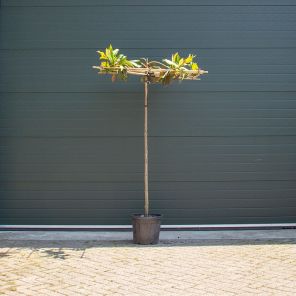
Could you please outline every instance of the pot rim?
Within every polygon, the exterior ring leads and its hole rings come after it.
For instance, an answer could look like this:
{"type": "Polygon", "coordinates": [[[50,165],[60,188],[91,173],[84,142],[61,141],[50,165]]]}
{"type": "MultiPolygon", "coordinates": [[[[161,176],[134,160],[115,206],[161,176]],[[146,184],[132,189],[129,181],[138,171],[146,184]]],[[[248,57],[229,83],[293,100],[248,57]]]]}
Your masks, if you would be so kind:
{"type": "Polygon", "coordinates": [[[149,214],[149,216],[144,216],[144,214],[132,214],[132,218],[135,219],[141,219],[145,220],[156,219],[161,219],[163,216],[163,214],[159,214],[151,213],[153,214],[149,214]]]}

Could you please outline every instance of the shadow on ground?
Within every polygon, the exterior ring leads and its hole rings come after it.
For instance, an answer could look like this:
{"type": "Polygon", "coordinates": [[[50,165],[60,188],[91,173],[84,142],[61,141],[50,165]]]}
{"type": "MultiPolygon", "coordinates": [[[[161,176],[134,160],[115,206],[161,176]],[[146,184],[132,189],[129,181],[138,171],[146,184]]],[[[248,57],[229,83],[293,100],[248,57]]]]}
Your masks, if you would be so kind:
{"type": "MultiPolygon", "coordinates": [[[[64,260],[71,255],[65,253],[62,249],[63,248],[58,248],[60,249],[56,251],[54,250],[44,250],[43,252],[47,257],[51,257],[55,259],[60,259],[64,260]]],[[[80,250],[82,249],[77,249],[80,250]]],[[[75,250],[77,250],[76,248],[75,250]]]]}

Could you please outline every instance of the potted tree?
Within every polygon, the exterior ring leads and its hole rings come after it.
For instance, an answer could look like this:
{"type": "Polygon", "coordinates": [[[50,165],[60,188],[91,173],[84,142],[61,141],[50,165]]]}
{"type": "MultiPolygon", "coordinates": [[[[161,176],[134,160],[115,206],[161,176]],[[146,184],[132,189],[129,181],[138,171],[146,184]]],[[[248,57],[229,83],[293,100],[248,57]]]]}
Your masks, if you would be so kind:
{"type": "Polygon", "coordinates": [[[164,85],[170,84],[173,80],[199,80],[200,75],[204,74],[209,72],[199,69],[198,65],[194,60],[195,56],[190,54],[186,57],[182,57],[177,53],[172,54],[171,59],[163,59],[162,62],[156,61],[150,61],[146,58],[142,58],[138,60],[130,60],[124,55],[119,53],[119,49],[114,49],[111,44],[105,51],[98,51],[101,62],[100,66],[92,66],[99,71],[98,74],[110,74],[113,82],[117,79],[126,80],[129,75],[136,75],[141,77],[141,80],[144,84],[144,214],[135,214],[132,216],[133,226],[133,239],[134,243],[143,244],[157,244],[159,240],[160,227],[162,214],[151,214],[149,210],[148,153],[148,85],[152,83],[160,83],[164,85]]]}

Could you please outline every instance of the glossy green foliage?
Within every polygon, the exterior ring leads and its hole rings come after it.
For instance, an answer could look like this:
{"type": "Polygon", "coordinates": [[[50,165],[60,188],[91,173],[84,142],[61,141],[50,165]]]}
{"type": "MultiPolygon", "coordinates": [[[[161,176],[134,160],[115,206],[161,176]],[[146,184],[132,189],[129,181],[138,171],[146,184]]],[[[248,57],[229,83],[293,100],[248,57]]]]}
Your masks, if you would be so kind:
{"type": "Polygon", "coordinates": [[[200,75],[198,64],[194,60],[196,56],[190,53],[187,57],[181,57],[178,52],[171,55],[171,59],[163,59],[162,62],[156,61],[150,61],[146,58],[142,58],[138,60],[128,60],[127,56],[119,53],[119,49],[113,49],[111,44],[103,51],[98,51],[100,56],[101,64],[99,68],[101,73],[107,73],[112,75],[112,81],[116,81],[116,77],[126,81],[128,74],[143,76],[142,77],[143,80],[147,80],[152,83],[170,84],[174,80],[195,79],[200,75]]]}
{"type": "Polygon", "coordinates": [[[194,61],[195,55],[191,54],[190,54],[186,57],[181,57],[178,52],[173,54],[172,53],[171,59],[163,59],[163,62],[171,71],[166,72],[160,79],[163,84],[168,84],[173,80],[194,79],[200,74],[189,71],[194,71],[198,71],[199,69],[198,64],[194,61]]]}
{"type": "Polygon", "coordinates": [[[126,80],[127,76],[127,68],[135,68],[140,67],[139,61],[137,60],[128,60],[126,55],[121,54],[119,53],[119,49],[113,49],[112,45],[111,44],[105,49],[105,53],[104,51],[96,51],[98,52],[100,56],[101,63],[100,67],[103,69],[100,71],[106,72],[112,74],[112,81],[115,81],[116,77],[117,74],[120,79],[126,80]]]}

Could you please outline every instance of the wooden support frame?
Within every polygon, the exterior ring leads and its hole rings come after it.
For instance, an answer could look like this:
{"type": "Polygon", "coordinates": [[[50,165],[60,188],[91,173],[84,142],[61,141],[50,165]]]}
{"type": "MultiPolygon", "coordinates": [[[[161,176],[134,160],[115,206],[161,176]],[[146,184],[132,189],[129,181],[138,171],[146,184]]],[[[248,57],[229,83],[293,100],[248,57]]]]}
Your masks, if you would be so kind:
{"type": "MultiPolygon", "coordinates": [[[[127,74],[132,75],[147,77],[160,77],[166,74],[178,75],[179,71],[174,69],[166,68],[140,67],[142,68],[130,67],[126,67],[125,69],[127,74]]],[[[174,79],[183,80],[198,80],[199,76],[207,73],[209,72],[201,69],[195,70],[187,70],[187,69],[182,71],[182,73],[186,73],[187,77],[181,78],[183,77],[177,78],[177,77],[174,79]]],[[[93,66],[94,69],[96,69],[100,70],[99,74],[106,74],[117,75],[120,73],[121,69],[120,67],[109,67],[93,66]]]]}

